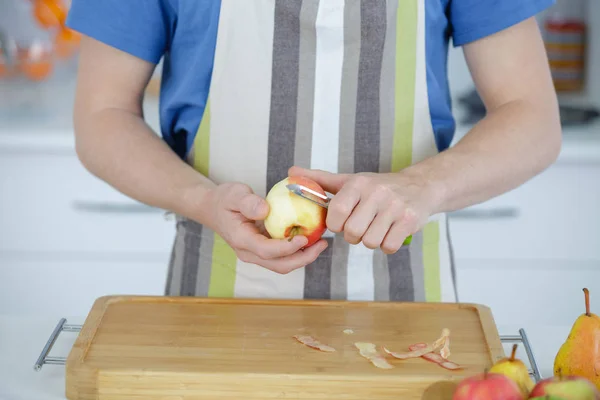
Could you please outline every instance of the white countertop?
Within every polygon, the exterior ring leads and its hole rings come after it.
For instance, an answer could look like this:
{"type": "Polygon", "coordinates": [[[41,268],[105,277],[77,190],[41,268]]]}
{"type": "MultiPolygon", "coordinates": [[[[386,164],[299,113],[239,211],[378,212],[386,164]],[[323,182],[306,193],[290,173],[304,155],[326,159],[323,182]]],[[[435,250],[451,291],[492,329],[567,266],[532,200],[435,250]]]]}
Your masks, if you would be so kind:
{"type": "MultiPolygon", "coordinates": [[[[29,153],[39,151],[44,152],[73,154],[75,143],[72,128],[51,126],[46,127],[33,125],[16,129],[5,126],[0,126],[0,151],[25,152],[29,153]]],[[[593,123],[576,127],[563,127],[563,144],[557,163],[600,163],[600,118],[593,123]]],[[[150,126],[158,132],[159,124],[156,99],[150,99],[145,102],[145,115],[150,126]]],[[[457,125],[455,142],[469,130],[468,126],[457,125]]]]}
{"type": "MultiPolygon", "coordinates": [[[[61,316],[31,317],[0,317],[0,400],[65,400],[64,389],[65,380],[64,367],[57,365],[45,365],[40,372],[34,371],[33,367],[41,351],[61,316]]],[[[531,344],[539,368],[543,378],[551,376],[554,357],[560,346],[568,335],[571,326],[499,326],[500,335],[518,335],[518,328],[524,328],[531,344]]],[[[49,355],[57,357],[66,357],[76,337],[76,333],[63,332],[49,355]]],[[[79,324],[83,322],[85,317],[67,318],[68,324],[79,324]]],[[[518,356],[528,363],[522,345],[518,356]]],[[[510,348],[511,344],[505,344],[506,352],[510,348]]]]}

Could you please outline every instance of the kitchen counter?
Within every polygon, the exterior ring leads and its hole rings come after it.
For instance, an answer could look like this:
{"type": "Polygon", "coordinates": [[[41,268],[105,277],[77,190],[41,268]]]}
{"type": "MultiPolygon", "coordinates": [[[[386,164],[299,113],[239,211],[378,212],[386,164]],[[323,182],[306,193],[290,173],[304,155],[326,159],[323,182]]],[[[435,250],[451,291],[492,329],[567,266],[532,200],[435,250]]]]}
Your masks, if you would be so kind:
{"type": "MultiPolygon", "coordinates": [[[[33,126],[15,128],[7,127],[0,127],[0,152],[24,152],[30,154],[37,152],[53,154],[74,154],[75,141],[72,128],[53,127],[42,126],[38,127],[33,126]]],[[[574,127],[563,127],[563,140],[561,152],[556,163],[591,163],[596,164],[600,163],[600,118],[593,123],[574,127]]],[[[148,124],[157,132],[159,132],[159,122],[157,112],[157,99],[151,99],[146,101],[144,108],[148,124]]],[[[470,127],[465,125],[457,125],[454,143],[467,133],[470,127]]]]}
{"type": "MultiPolygon", "coordinates": [[[[45,365],[40,372],[34,372],[33,365],[61,316],[40,317],[0,317],[0,400],[65,400],[64,385],[65,380],[64,367],[59,365],[45,365]]],[[[541,374],[543,378],[551,376],[554,357],[560,346],[566,338],[571,326],[523,326],[531,343],[541,374]]],[[[57,357],[66,357],[76,337],[76,333],[63,332],[49,355],[57,357]]],[[[499,326],[500,335],[518,335],[519,326],[499,326]]],[[[85,317],[67,318],[67,324],[79,324],[85,321],[85,317]]],[[[522,345],[518,356],[527,362],[522,345]]],[[[505,343],[506,352],[512,345],[505,343]]]]}

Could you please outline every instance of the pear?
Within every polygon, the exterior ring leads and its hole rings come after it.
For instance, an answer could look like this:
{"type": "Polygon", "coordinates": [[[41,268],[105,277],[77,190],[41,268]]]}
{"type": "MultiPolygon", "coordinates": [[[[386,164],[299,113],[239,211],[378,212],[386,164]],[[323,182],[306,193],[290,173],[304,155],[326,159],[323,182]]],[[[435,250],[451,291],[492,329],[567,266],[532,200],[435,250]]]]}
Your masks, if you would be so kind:
{"type": "Polygon", "coordinates": [[[527,368],[523,362],[515,357],[517,348],[517,344],[514,344],[512,349],[511,356],[507,358],[504,358],[498,361],[490,368],[490,372],[503,374],[515,382],[524,396],[527,397],[535,385],[528,372],[527,368]]]}
{"type": "Polygon", "coordinates": [[[590,307],[589,290],[585,287],[583,290],[585,297],[585,313],[579,316],[574,323],[566,340],[559,349],[554,361],[554,376],[579,376],[589,379],[600,391],[600,317],[590,312],[590,307]]]}

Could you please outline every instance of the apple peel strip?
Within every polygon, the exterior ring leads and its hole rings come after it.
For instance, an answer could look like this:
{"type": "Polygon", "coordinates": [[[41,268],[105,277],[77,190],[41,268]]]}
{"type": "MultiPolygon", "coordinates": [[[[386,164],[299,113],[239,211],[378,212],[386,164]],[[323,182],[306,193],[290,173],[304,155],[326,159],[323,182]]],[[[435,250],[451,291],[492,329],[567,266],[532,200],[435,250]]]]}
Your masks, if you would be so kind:
{"type": "Polygon", "coordinates": [[[447,360],[449,357],[451,353],[450,352],[450,347],[449,349],[450,343],[450,338],[448,337],[446,337],[442,349],[440,350],[440,354],[442,358],[447,360]]]}
{"type": "MultiPolygon", "coordinates": [[[[413,358],[418,358],[428,353],[431,353],[439,350],[443,348],[450,335],[450,331],[445,328],[442,331],[442,335],[434,342],[430,344],[423,347],[416,348],[407,353],[401,353],[393,352],[384,347],[384,351],[393,357],[399,359],[403,360],[413,358]]],[[[449,349],[447,351],[449,354],[449,349]]]]}
{"type": "Polygon", "coordinates": [[[382,369],[388,369],[395,368],[390,364],[389,364],[385,357],[376,350],[376,346],[371,343],[362,342],[358,342],[354,345],[359,351],[360,355],[368,360],[376,367],[382,369]]]}
{"type": "MultiPolygon", "coordinates": [[[[451,370],[459,370],[464,368],[459,365],[449,360],[438,354],[434,353],[428,353],[420,357],[426,360],[437,364],[446,369],[451,370]]],[[[413,351],[419,349],[424,348],[428,345],[424,343],[419,343],[409,346],[409,350],[413,351]]]]}
{"type": "Polygon", "coordinates": [[[311,348],[325,352],[336,352],[335,348],[324,344],[320,342],[313,337],[308,335],[294,335],[293,337],[299,342],[311,348]]]}

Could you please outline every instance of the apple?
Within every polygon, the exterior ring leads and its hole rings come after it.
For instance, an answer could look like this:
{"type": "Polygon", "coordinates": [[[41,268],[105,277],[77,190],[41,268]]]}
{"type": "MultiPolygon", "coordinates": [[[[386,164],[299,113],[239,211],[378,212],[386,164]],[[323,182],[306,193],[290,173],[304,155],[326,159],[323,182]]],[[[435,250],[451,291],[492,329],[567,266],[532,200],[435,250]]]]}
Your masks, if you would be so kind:
{"type": "Polygon", "coordinates": [[[490,373],[486,371],[482,374],[466,378],[459,382],[453,395],[452,400],[524,400],[525,398],[516,383],[505,375],[497,373],[490,373]]]}
{"type": "Polygon", "coordinates": [[[308,241],[305,248],[310,246],[318,241],[327,229],[326,224],[326,220],[327,210],[311,201],[300,196],[290,191],[286,186],[289,184],[298,184],[306,187],[324,195],[326,194],[322,187],[314,181],[305,177],[293,176],[284,179],[273,186],[267,195],[266,200],[270,208],[269,213],[264,222],[265,228],[271,237],[275,239],[282,239],[286,238],[290,240],[295,236],[299,235],[307,237],[308,241]]]}
{"type": "Polygon", "coordinates": [[[564,399],[565,400],[600,400],[600,393],[594,384],[586,378],[578,376],[554,376],[540,381],[535,385],[530,394],[529,398],[541,397],[547,395],[553,395],[564,399]]]}

